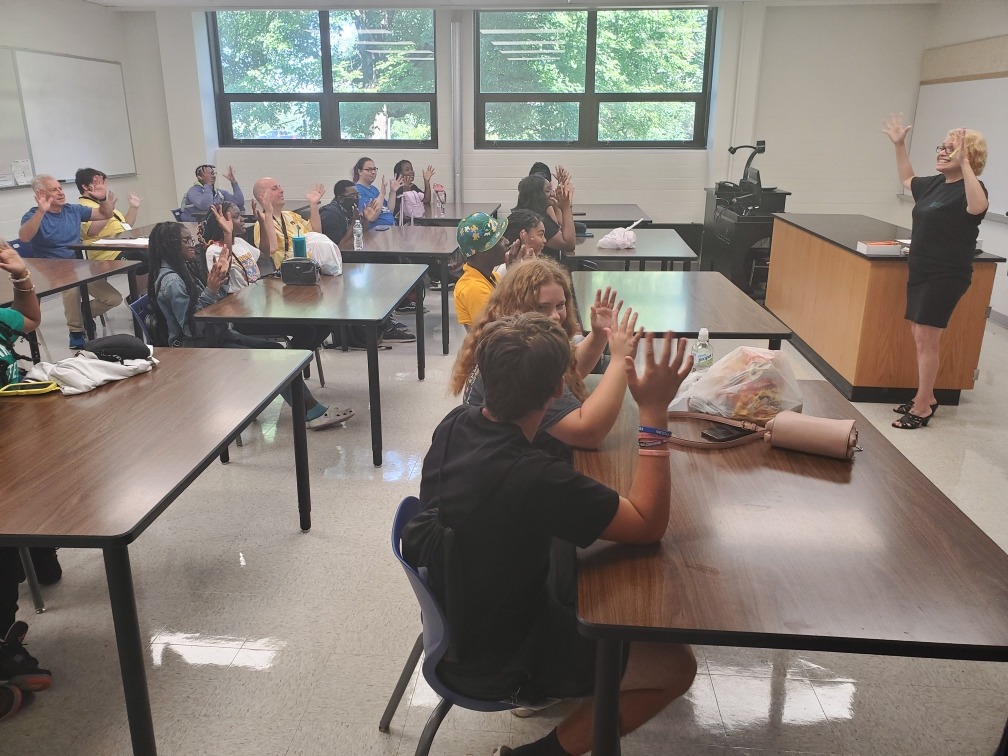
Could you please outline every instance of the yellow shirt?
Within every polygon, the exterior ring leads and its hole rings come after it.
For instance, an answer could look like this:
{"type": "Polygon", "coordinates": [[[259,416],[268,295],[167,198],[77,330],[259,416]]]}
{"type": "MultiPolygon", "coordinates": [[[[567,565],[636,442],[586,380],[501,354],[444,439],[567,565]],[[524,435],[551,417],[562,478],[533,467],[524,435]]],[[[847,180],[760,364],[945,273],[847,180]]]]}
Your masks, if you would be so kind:
{"type": "MultiPolygon", "coordinates": [[[[295,236],[302,236],[313,230],[310,222],[294,212],[284,210],[281,214],[283,220],[273,217],[273,222],[275,229],[277,242],[274,252],[271,256],[278,269],[283,260],[293,256],[293,248],[291,239],[295,236]]],[[[260,224],[256,223],[254,229],[254,242],[257,247],[260,243],[260,224]]]]}
{"type": "MultiPolygon", "coordinates": [[[[99,234],[91,236],[88,232],[92,224],[91,220],[81,224],[82,242],[86,244],[100,238],[107,238],[125,232],[126,228],[124,227],[125,217],[121,212],[115,210],[112,218],[108,220],[99,234]]],[[[99,260],[116,260],[119,256],[122,250],[89,250],[87,254],[88,259],[99,260]]],[[[93,210],[99,208],[99,203],[91,198],[81,197],[78,203],[93,210]]]]}
{"type": "Polygon", "coordinates": [[[492,274],[493,284],[481,272],[466,263],[463,267],[463,275],[456,283],[454,291],[454,300],[457,318],[460,324],[471,326],[487,302],[500,279],[496,272],[492,274]]]}

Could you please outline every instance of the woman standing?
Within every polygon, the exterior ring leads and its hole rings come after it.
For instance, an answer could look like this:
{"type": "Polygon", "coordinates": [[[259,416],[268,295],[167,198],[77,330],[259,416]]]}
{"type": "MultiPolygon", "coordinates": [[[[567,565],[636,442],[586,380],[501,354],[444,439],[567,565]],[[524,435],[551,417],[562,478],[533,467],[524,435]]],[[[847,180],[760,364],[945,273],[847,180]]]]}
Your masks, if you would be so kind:
{"type": "Polygon", "coordinates": [[[912,127],[903,125],[902,114],[892,114],[885,120],[883,130],[894,144],[898,172],[902,184],[911,191],[915,200],[908,267],[906,318],[910,323],[916,349],[919,388],[912,400],[893,409],[902,416],[891,425],[901,429],[915,429],[927,425],[938,406],[933,391],[939,364],[939,347],[941,336],[959,300],[967,291],[971,282],[973,257],[980,224],[988,209],[987,190],[979,179],[987,159],[987,144],[979,132],[961,128],[950,131],[937,150],[936,175],[922,178],[915,175],[905,145],[905,137],[912,127]]]}

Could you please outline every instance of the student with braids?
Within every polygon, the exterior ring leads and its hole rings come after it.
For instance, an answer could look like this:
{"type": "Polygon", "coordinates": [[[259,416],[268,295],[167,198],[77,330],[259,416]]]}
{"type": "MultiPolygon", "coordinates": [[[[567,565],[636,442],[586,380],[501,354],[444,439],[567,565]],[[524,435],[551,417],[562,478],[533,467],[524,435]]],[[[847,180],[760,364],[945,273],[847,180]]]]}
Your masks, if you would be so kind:
{"type": "MultiPolygon", "coordinates": [[[[573,356],[566,373],[562,395],[550,404],[535,437],[534,445],[564,459],[571,459],[571,447],[597,448],[612,427],[620,411],[627,386],[622,357],[635,354],[642,331],[635,333],[637,314],[627,308],[620,317],[623,301],[617,302],[617,294],[608,287],[604,291],[599,289],[590,310],[590,331],[577,346],[571,345],[573,356]],[[612,359],[601,380],[591,395],[587,394],[583,379],[600,358],[608,341],[612,359]]],[[[500,282],[477,317],[458,354],[450,383],[451,393],[462,396],[464,404],[481,406],[485,399],[485,390],[476,362],[476,349],[488,325],[501,318],[528,312],[540,312],[562,326],[570,340],[583,332],[573,307],[569,274],[562,266],[547,257],[528,259],[513,267],[500,282]]]]}
{"type": "MultiPolygon", "coordinates": [[[[186,227],[182,223],[164,222],[156,225],[150,234],[149,245],[151,275],[148,280],[148,294],[155,305],[156,316],[166,326],[168,346],[203,346],[203,330],[193,317],[195,312],[223,298],[227,293],[224,285],[228,278],[231,253],[226,247],[209,270],[205,287],[194,274],[191,266],[196,260],[195,241],[186,227]]],[[[335,412],[318,402],[306,388],[304,393],[307,427],[316,430],[330,427],[349,419],[347,412],[334,408],[335,412]]],[[[221,346],[236,348],[283,348],[279,343],[244,335],[229,329],[223,329],[220,340],[221,346]]],[[[282,392],[285,402],[290,402],[289,388],[282,392]]]]}

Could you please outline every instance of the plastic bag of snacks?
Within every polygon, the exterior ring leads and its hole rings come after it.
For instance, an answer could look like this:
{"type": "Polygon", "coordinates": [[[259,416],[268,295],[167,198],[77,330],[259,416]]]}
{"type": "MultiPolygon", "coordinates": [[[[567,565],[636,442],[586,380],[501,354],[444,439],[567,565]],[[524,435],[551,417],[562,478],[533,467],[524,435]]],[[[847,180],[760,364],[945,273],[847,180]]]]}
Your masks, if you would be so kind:
{"type": "Polygon", "coordinates": [[[691,375],[683,384],[669,408],[673,411],[699,412],[764,424],[783,410],[802,411],[802,399],[798,383],[787,356],[780,351],[743,346],[737,348],[718,361],[703,373],[691,375]]]}

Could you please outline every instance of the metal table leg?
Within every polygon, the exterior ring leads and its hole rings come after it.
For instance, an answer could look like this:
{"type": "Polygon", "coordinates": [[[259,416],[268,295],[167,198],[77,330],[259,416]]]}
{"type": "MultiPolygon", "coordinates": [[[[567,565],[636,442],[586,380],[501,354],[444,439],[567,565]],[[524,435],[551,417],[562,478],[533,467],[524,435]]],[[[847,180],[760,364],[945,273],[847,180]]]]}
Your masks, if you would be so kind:
{"type": "Polygon", "coordinates": [[[300,371],[291,383],[291,401],[296,481],[300,526],[302,531],[307,532],[311,527],[311,504],[306,421],[304,401],[304,381],[300,371]]]}
{"type": "Polygon", "coordinates": [[[619,694],[622,648],[622,642],[611,640],[598,640],[597,649],[593,734],[594,746],[591,753],[595,756],[617,756],[621,753],[619,729],[619,694]]]}
{"type": "Polygon", "coordinates": [[[442,340],[443,354],[449,354],[449,304],[448,291],[449,277],[448,262],[446,258],[439,259],[439,274],[441,278],[441,295],[442,317],[442,340]]]}
{"type": "MultiPolygon", "coordinates": [[[[415,296],[415,300],[417,304],[415,330],[417,338],[416,344],[417,351],[418,379],[422,381],[425,377],[425,330],[423,306],[422,307],[424,286],[423,281],[423,275],[418,280],[414,288],[415,296]]],[[[446,330],[444,323],[442,327],[446,330]]]]}
{"type": "Polygon", "coordinates": [[[88,340],[95,339],[95,328],[90,303],[90,297],[86,283],[79,286],[81,296],[82,324],[88,340]]]}
{"type": "Polygon", "coordinates": [[[19,554],[29,587],[36,613],[40,614],[46,611],[44,600],[28,547],[19,547],[19,554]]]}
{"type": "MultiPolygon", "coordinates": [[[[377,342],[379,325],[376,321],[366,324],[367,338],[367,356],[372,446],[374,466],[380,467],[382,463],[382,440],[380,382],[378,363],[378,346],[377,342]]],[[[416,338],[420,339],[419,333],[416,338]]]]}

